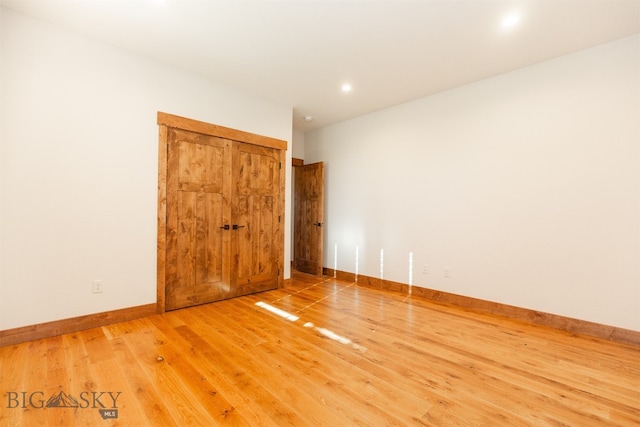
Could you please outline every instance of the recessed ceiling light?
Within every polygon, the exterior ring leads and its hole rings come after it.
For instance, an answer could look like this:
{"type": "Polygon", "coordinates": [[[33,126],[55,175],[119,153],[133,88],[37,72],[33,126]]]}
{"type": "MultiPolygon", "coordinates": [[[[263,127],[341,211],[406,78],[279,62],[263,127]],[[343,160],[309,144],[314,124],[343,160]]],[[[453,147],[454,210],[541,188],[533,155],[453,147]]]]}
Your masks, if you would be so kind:
{"type": "Polygon", "coordinates": [[[519,15],[515,14],[510,14],[505,17],[502,21],[502,27],[505,28],[509,28],[513,27],[519,23],[520,19],[519,15]]]}
{"type": "Polygon", "coordinates": [[[350,92],[352,90],[352,86],[348,83],[346,83],[342,85],[341,90],[344,92],[350,92]]]}
{"type": "Polygon", "coordinates": [[[313,120],[313,117],[308,115],[303,117],[304,121],[309,122],[313,120]]]}

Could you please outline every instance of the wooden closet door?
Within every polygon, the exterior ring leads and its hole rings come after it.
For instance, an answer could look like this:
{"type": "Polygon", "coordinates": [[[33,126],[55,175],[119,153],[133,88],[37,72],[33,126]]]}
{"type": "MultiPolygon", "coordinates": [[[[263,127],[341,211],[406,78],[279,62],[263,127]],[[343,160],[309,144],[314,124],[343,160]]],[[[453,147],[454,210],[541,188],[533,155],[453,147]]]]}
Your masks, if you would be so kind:
{"type": "Polygon", "coordinates": [[[232,231],[232,251],[235,255],[232,264],[232,278],[237,296],[277,288],[278,284],[281,250],[278,238],[281,234],[280,227],[282,223],[281,213],[280,177],[281,173],[280,151],[272,148],[233,142],[233,172],[234,178],[232,204],[233,225],[238,227],[232,231]]]}
{"type": "Polygon", "coordinates": [[[157,311],[161,313],[170,310],[219,300],[284,286],[284,217],[285,170],[281,167],[286,157],[287,141],[281,140],[169,114],[158,111],[159,138],[158,189],[157,311]]]}
{"type": "Polygon", "coordinates": [[[167,192],[167,222],[166,309],[174,309],[224,299],[232,296],[230,265],[230,231],[224,228],[225,224],[230,225],[230,205],[228,195],[231,189],[231,141],[199,133],[177,129],[169,129],[167,137],[168,147],[167,192]]]}

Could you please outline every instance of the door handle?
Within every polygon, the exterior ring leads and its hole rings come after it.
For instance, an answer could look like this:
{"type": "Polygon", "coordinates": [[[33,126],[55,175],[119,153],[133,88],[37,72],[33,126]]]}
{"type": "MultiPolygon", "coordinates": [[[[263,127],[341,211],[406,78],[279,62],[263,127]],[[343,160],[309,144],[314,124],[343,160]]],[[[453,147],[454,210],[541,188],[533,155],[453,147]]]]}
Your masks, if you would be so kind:
{"type": "Polygon", "coordinates": [[[319,223],[316,223],[312,224],[319,227],[323,225],[323,223],[317,222],[319,223]]]}
{"type": "Polygon", "coordinates": [[[220,229],[229,230],[230,228],[231,227],[227,224],[226,224],[223,226],[219,227],[220,229]]]}
{"type": "Polygon", "coordinates": [[[241,228],[243,228],[246,226],[240,226],[236,224],[235,224],[232,226],[233,230],[237,230],[241,228]]]}

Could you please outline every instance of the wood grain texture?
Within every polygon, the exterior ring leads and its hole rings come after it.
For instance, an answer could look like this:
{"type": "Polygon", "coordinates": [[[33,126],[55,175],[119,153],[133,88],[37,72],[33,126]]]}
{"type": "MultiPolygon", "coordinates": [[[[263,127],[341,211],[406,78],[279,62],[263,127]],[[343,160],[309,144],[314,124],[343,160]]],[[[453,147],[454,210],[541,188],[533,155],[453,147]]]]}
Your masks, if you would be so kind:
{"type": "Polygon", "coordinates": [[[640,346],[640,332],[557,315],[480,299],[450,293],[416,286],[410,287],[409,285],[377,278],[355,274],[329,268],[324,268],[324,275],[334,277],[340,280],[357,282],[361,286],[365,286],[377,289],[393,291],[406,294],[410,292],[414,296],[470,309],[480,312],[499,315],[540,325],[547,326],[568,332],[587,335],[616,342],[640,346]]]}
{"type": "Polygon", "coordinates": [[[167,222],[165,226],[166,232],[165,281],[165,309],[174,309],[231,297],[231,273],[224,259],[231,256],[228,231],[222,229],[226,218],[231,217],[230,188],[228,171],[231,167],[231,141],[179,129],[170,128],[167,132],[168,149],[166,198],[167,222]]]}
{"type": "Polygon", "coordinates": [[[286,144],[274,144],[270,138],[228,129],[159,112],[157,121],[160,125],[158,199],[158,237],[158,312],[194,305],[284,286],[284,208],[286,144]]]}
{"type": "Polygon", "coordinates": [[[289,287],[189,308],[74,333],[0,348],[0,425],[78,426],[83,425],[205,426],[394,426],[634,426],[640,424],[640,348],[582,336],[427,300],[422,298],[294,272],[289,287]],[[47,398],[60,391],[76,397],[101,392],[120,392],[117,403],[118,419],[102,420],[96,408],[33,408],[28,405],[7,408],[9,392],[39,391],[47,398]]]}
{"type": "Polygon", "coordinates": [[[265,147],[259,147],[248,144],[233,143],[233,190],[231,196],[233,223],[239,227],[232,231],[232,281],[235,296],[277,288],[279,284],[281,274],[280,265],[284,254],[281,245],[283,233],[281,226],[283,207],[281,203],[281,193],[280,180],[283,175],[281,171],[280,151],[265,147]]]}
{"type": "Polygon", "coordinates": [[[162,112],[157,112],[157,124],[179,129],[187,130],[213,136],[246,143],[283,150],[287,150],[287,143],[286,141],[221,126],[178,116],[162,112]]]}
{"type": "Polygon", "coordinates": [[[166,267],[167,207],[167,177],[168,155],[168,130],[166,126],[160,124],[159,128],[158,145],[158,192],[157,223],[157,265],[156,269],[157,275],[157,287],[156,291],[157,297],[157,304],[156,306],[158,313],[163,313],[166,307],[165,296],[165,271],[166,267]]]}
{"type": "Polygon", "coordinates": [[[156,312],[156,303],[139,306],[81,316],[33,325],[5,330],[0,331],[0,347],[38,339],[56,336],[68,333],[97,327],[147,316],[156,312]]]}
{"type": "Polygon", "coordinates": [[[324,164],[320,162],[297,167],[295,171],[294,198],[294,230],[293,253],[294,266],[296,270],[319,276],[323,275],[323,267],[324,205],[324,164]]]}
{"type": "Polygon", "coordinates": [[[276,250],[278,254],[278,267],[279,273],[277,281],[278,285],[278,288],[283,288],[285,281],[284,277],[285,267],[285,252],[284,237],[286,221],[290,220],[285,216],[286,196],[286,150],[279,150],[279,167],[281,171],[279,175],[279,185],[278,210],[278,221],[276,231],[277,235],[282,237],[276,240],[276,250]]]}

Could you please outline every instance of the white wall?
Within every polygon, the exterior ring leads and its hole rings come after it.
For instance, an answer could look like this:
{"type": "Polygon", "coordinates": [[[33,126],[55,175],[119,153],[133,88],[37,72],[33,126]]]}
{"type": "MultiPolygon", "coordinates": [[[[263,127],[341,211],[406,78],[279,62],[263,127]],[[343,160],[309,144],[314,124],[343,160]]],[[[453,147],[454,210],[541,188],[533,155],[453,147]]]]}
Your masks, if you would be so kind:
{"type": "Polygon", "coordinates": [[[294,130],[292,136],[292,145],[291,149],[292,153],[292,157],[302,159],[304,159],[305,135],[302,131],[294,130]]]}
{"type": "MultiPolygon", "coordinates": [[[[304,159],[304,146],[305,134],[301,131],[297,130],[293,130],[291,147],[290,151],[293,158],[304,159]]],[[[290,197],[292,210],[288,216],[290,225],[292,232],[289,241],[290,252],[288,252],[293,260],[294,254],[293,255],[294,241],[294,228],[293,207],[295,195],[295,191],[294,187],[296,170],[292,166],[291,173],[287,176],[290,176],[292,185],[289,193],[290,197]]],[[[287,266],[290,271],[291,264],[290,262],[287,266]]]]}
{"type": "Polygon", "coordinates": [[[355,273],[357,249],[359,274],[380,277],[380,249],[384,249],[384,279],[409,283],[409,252],[413,252],[413,284],[440,290],[640,331],[640,36],[637,35],[391,108],[305,134],[306,162],[326,161],[326,197],[325,266],[332,267],[337,246],[337,269],[355,273]],[[444,269],[451,269],[451,278],[443,278],[444,269]],[[423,265],[428,265],[428,274],[422,274],[423,265]]]}
{"type": "MultiPolygon", "coordinates": [[[[158,139],[156,112],[162,111],[285,140],[292,140],[292,109],[233,90],[202,78],[140,57],[1,8],[0,88],[0,167],[0,330],[93,313],[152,303],[156,300],[156,234],[158,139]],[[93,279],[104,279],[104,294],[92,294],[93,279]]],[[[288,278],[290,229],[287,225],[285,240],[288,278]]]]}

